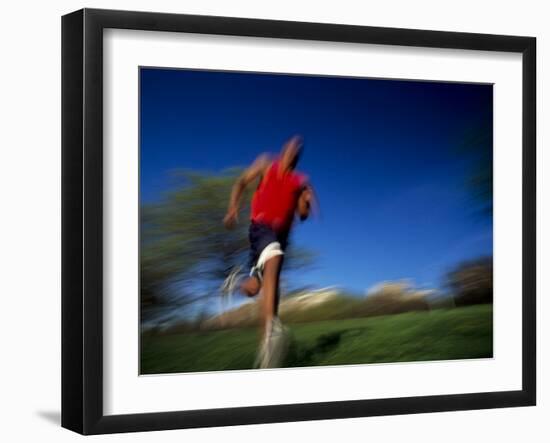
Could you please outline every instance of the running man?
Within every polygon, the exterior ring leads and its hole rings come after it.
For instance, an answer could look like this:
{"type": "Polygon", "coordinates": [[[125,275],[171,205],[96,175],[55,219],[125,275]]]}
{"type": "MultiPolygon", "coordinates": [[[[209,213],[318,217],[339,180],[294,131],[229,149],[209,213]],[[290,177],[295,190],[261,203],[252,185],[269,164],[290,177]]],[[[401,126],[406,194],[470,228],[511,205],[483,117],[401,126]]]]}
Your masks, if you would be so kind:
{"type": "MultiPolygon", "coordinates": [[[[236,225],[241,198],[246,188],[254,182],[259,181],[252,199],[249,233],[251,275],[241,283],[240,288],[245,295],[252,297],[256,295],[262,290],[261,314],[263,327],[262,338],[257,364],[260,368],[280,366],[286,346],[286,340],[283,328],[278,317],[279,291],[279,280],[284,254],[289,234],[296,216],[303,221],[308,218],[314,197],[313,190],[306,177],[295,169],[302,152],[303,142],[301,136],[294,136],[284,144],[279,156],[273,159],[266,154],[261,155],[246,169],[233,186],[227,213],[224,219],[225,226],[230,229],[236,225]]],[[[231,281],[236,280],[230,275],[231,281]]]]}

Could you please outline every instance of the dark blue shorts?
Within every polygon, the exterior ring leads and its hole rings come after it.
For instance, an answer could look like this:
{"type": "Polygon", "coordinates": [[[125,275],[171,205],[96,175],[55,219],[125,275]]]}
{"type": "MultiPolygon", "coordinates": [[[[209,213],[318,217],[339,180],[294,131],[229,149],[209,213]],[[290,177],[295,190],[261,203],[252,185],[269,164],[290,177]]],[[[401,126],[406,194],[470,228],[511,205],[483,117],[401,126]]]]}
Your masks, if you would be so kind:
{"type": "Polygon", "coordinates": [[[288,232],[276,232],[268,225],[255,222],[251,222],[249,229],[250,255],[249,262],[250,267],[256,266],[256,264],[262,251],[270,244],[275,242],[279,243],[283,252],[287,246],[288,240],[288,232]]]}

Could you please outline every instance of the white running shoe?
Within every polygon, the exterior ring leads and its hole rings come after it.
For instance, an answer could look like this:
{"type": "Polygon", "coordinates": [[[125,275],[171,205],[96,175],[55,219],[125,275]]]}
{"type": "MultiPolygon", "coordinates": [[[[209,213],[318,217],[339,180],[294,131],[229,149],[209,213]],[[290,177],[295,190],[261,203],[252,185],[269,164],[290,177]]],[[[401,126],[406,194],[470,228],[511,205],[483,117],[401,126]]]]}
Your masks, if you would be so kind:
{"type": "Polygon", "coordinates": [[[289,345],[289,336],[287,328],[283,326],[279,318],[275,316],[272,320],[265,338],[262,341],[257,358],[254,366],[261,369],[266,368],[276,368],[281,366],[286,356],[289,345]]]}
{"type": "Polygon", "coordinates": [[[219,323],[222,327],[226,326],[226,321],[227,319],[225,314],[228,308],[230,308],[232,304],[232,296],[238,283],[239,278],[239,274],[242,268],[241,266],[235,266],[230,272],[220,287],[219,312],[219,323]]]}
{"type": "Polygon", "coordinates": [[[240,271],[241,273],[242,266],[235,266],[230,272],[220,287],[221,293],[226,296],[234,293],[238,282],[238,278],[240,271]]]}

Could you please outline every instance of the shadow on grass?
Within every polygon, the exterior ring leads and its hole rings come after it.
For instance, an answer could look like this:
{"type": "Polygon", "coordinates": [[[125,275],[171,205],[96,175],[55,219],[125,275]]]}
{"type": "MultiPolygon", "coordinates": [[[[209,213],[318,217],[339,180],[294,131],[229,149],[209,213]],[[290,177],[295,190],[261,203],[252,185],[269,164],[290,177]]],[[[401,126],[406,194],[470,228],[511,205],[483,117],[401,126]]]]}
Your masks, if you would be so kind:
{"type": "Polygon", "coordinates": [[[319,336],[313,345],[308,347],[302,346],[294,339],[291,341],[286,359],[285,366],[289,367],[302,366],[309,366],[314,365],[325,355],[329,353],[339,345],[341,338],[345,331],[336,331],[319,336]]]}

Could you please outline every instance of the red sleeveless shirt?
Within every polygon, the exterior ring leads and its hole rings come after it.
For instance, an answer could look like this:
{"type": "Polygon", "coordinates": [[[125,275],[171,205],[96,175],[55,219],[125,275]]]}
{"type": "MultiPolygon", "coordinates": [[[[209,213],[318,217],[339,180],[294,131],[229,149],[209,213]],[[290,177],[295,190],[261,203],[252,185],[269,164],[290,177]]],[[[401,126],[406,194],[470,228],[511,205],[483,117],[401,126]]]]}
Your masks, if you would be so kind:
{"type": "Polygon", "coordinates": [[[301,191],[306,183],[306,176],[300,173],[293,171],[288,171],[283,173],[279,173],[279,161],[274,161],[267,170],[253,196],[251,207],[251,221],[258,223],[263,223],[268,225],[274,230],[278,232],[289,230],[292,224],[297,206],[298,199],[301,191]]]}

